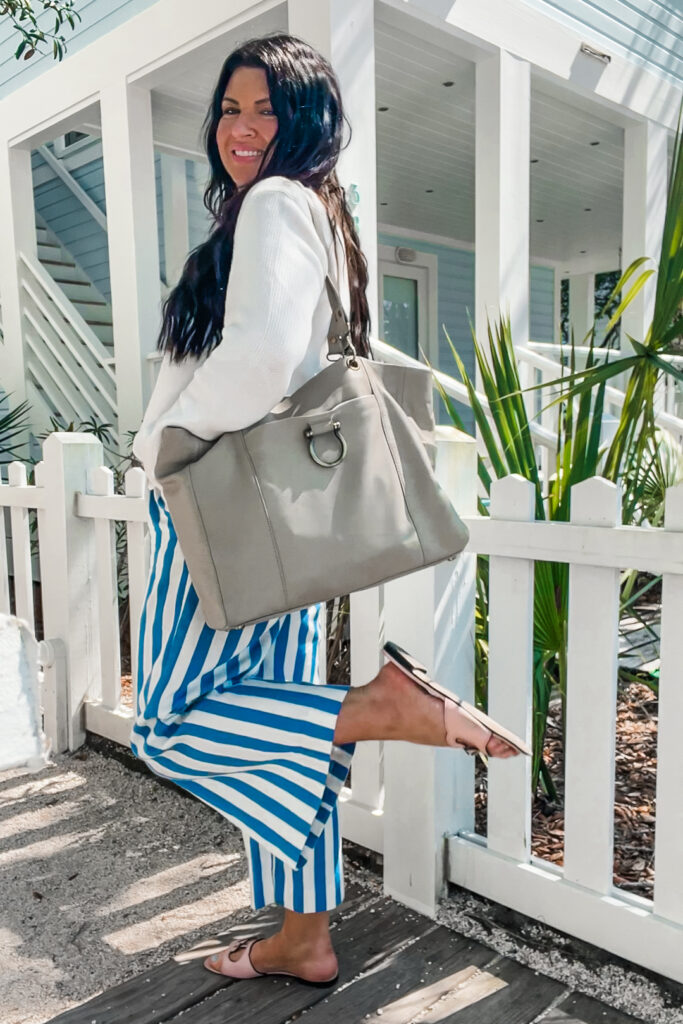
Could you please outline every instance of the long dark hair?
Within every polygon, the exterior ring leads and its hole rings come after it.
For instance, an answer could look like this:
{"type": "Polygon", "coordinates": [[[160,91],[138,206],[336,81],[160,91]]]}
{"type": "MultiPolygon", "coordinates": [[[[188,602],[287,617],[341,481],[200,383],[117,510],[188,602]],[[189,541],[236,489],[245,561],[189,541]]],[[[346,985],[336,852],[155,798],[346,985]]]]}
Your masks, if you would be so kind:
{"type": "Polygon", "coordinates": [[[350,318],[354,345],[359,355],[370,355],[368,337],[370,320],[366,292],[369,274],[356,229],[335,171],[345,122],[338,80],[329,63],[307,43],[288,34],[280,33],[248,41],[230,54],[223,64],[203,127],[203,140],[212,172],[204,194],[204,203],[215,223],[208,239],[190,252],[179,281],[163,304],[163,320],[156,348],[168,352],[174,362],[181,362],[188,354],[199,355],[220,343],[225,310],[225,290],[232,260],[234,231],[239,209],[250,187],[258,180],[277,175],[297,180],[314,189],[323,201],[333,233],[338,225],[345,243],[351,299],[350,318]],[[221,116],[221,104],[229,78],[238,67],[262,68],[266,75],[272,109],[278,120],[278,130],[265,151],[259,173],[247,187],[239,189],[222,164],[215,137],[221,116]]]}

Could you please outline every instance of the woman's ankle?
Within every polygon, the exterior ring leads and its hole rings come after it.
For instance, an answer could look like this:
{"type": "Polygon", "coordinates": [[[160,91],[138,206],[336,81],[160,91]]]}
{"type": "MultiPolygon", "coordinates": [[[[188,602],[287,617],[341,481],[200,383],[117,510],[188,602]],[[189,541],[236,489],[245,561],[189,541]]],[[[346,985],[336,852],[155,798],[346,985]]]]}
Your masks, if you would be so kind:
{"type": "Polygon", "coordinates": [[[337,719],[334,740],[337,745],[366,740],[385,740],[396,738],[400,730],[397,710],[387,691],[383,668],[370,682],[361,686],[350,688],[342,705],[337,719]]]}

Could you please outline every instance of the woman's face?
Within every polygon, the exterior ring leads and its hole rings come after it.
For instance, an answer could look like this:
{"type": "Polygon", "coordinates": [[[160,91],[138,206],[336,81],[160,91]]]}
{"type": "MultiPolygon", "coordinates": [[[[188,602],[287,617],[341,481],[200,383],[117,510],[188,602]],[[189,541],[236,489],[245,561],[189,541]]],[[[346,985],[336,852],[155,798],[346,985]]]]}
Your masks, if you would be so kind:
{"type": "Polygon", "coordinates": [[[246,185],[255,177],[261,167],[264,151],[277,132],[278,122],[270,104],[269,91],[265,71],[260,68],[241,67],[236,69],[228,81],[222,101],[222,115],[216,131],[216,142],[223,166],[238,187],[246,185]]]}

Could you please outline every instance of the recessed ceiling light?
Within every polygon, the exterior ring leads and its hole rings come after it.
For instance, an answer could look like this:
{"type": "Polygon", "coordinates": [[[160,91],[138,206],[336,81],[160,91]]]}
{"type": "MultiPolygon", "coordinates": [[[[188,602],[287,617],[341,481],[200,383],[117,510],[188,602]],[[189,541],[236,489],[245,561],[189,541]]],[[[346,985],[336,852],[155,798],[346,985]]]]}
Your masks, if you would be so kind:
{"type": "Polygon", "coordinates": [[[580,250],[580,254],[586,254],[587,250],[580,250]]]}
{"type": "Polygon", "coordinates": [[[425,189],[425,192],[428,193],[432,193],[435,191],[432,189],[425,189]]]}
{"type": "Polygon", "coordinates": [[[601,143],[598,141],[591,141],[590,144],[592,146],[597,146],[601,143]]]}
{"type": "Polygon", "coordinates": [[[452,87],[455,83],[452,81],[446,81],[442,83],[444,87],[452,87]]]}
{"type": "Polygon", "coordinates": [[[584,212],[591,212],[592,208],[584,208],[584,212]]]}
{"type": "Polygon", "coordinates": [[[378,109],[379,112],[385,112],[389,110],[389,107],[387,106],[382,106],[378,107],[378,109]]]}
{"type": "Polygon", "coordinates": [[[387,202],[381,202],[380,204],[381,206],[385,206],[388,205],[387,202]]]}
{"type": "Polygon", "coordinates": [[[544,219],[537,219],[536,222],[539,223],[543,223],[544,221],[544,219]]]}
{"type": "Polygon", "coordinates": [[[532,158],[530,161],[530,163],[534,164],[539,162],[538,158],[532,158]]]}

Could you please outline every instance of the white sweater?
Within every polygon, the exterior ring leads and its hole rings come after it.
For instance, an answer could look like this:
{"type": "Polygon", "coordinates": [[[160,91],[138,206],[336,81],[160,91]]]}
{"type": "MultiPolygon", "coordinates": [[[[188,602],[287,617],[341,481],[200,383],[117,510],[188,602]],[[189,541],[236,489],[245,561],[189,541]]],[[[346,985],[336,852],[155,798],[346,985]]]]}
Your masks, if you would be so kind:
{"type": "Polygon", "coordinates": [[[225,315],[221,342],[207,355],[197,358],[190,355],[181,363],[173,363],[165,353],[156,383],[133,445],[133,453],[143,466],[151,486],[160,487],[154,474],[162,429],[168,425],[180,426],[209,441],[225,432],[241,429],[261,419],[284,397],[292,393],[326,366],[327,336],[331,311],[324,284],[326,273],[337,285],[344,307],[349,310],[349,289],[343,240],[338,232],[336,248],[324,205],[313,190],[285,177],[272,177],[255,184],[245,198],[236,222],[233,257],[226,294],[225,315]]]}

